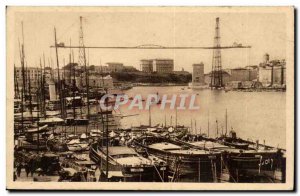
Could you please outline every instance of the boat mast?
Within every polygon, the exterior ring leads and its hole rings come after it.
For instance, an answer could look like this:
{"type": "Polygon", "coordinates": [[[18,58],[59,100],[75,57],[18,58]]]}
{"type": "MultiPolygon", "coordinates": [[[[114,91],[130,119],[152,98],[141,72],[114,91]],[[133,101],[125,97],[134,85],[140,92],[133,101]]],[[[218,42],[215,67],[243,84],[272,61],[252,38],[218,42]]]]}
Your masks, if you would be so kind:
{"type": "Polygon", "coordinates": [[[46,67],[45,56],[43,52],[43,78],[42,85],[43,83],[42,88],[43,104],[44,118],[46,118],[46,102],[45,89],[45,85],[46,81],[45,76],[45,65],[46,67]]]}
{"type": "Polygon", "coordinates": [[[86,90],[87,98],[87,107],[88,113],[87,118],[89,119],[90,114],[89,101],[89,77],[86,60],[86,54],[85,50],[83,34],[82,21],[83,16],[80,16],[80,24],[79,41],[79,46],[80,44],[79,53],[79,62],[80,66],[82,64],[84,65],[85,75],[86,90]]]}
{"type": "MultiPolygon", "coordinates": [[[[74,122],[73,120],[74,135],[76,135],[76,122],[75,124],[76,120],[75,122],[76,116],[75,100],[75,98],[76,82],[75,74],[76,74],[74,63],[75,62],[74,59],[74,52],[73,50],[71,51],[70,49],[70,66],[72,63],[73,67],[73,81],[72,85],[73,83],[72,87],[73,91],[72,90],[73,96],[72,106],[73,110],[73,116],[74,122]],[[72,62],[71,60],[72,58],[72,62]]],[[[70,43],[71,45],[71,40],[70,43]]],[[[71,75],[71,72],[70,73],[71,75]]]]}
{"type": "Polygon", "coordinates": [[[209,127],[209,110],[208,113],[208,138],[209,136],[209,130],[210,132],[209,127]]]}
{"type": "Polygon", "coordinates": [[[63,106],[62,99],[61,86],[60,75],[59,64],[58,53],[58,49],[57,44],[58,46],[56,33],[56,29],[54,26],[54,32],[55,44],[56,60],[57,66],[58,82],[59,93],[60,101],[60,109],[62,119],[63,117],[63,106]]]}
{"type": "Polygon", "coordinates": [[[28,75],[28,87],[29,101],[29,109],[31,117],[32,123],[33,121],[32,106],[32,102],[31,87],[31,79],[30,74],[31,74],[29,70],[28,71],[27,63],[26,61],[26,72],[28,75]]]}
{"type": "MultiPolygon", "coordinates": [[[[101,107],[101,103],[100,105],[101,118],[103,127],[103,134],[105,129],[106,129],[105,134],[106,132],[106,177],[107,181],[109,181],[108,174],[109,167],[108,166],[109,160],[108,162],[109,151],[108,149],[109,145],[108,136],[109,138],[108,131],[108,111],[106,111],[106,116],[105,114],[106,119],[104,122],[104,115],[101,107]],[[106,123],[106,128],[105,125],[105,121],[106,123]]],[[[101,61],[100,60],[101,72],[102,86],[105,91],[106,94],[108,94],[108,90],[105,86],[104,88],[104,81],[102,68],[101,63],[101,61]]],[[[106,98],[105,101],[106,107],[108,104],[108,98],[106,98]]],[[[101,161],[101,165],[102,167],[102,163],[101,161]]]]}
{"type": "MultiPolygon", "coordinates": [[[[39,114],[40,112],[40,98],[41,97],[37,96],[37,152],[39,153],[40,146],[39,135],[39,122],[40,118],[39,120],[40,116],[39,114]]],[[[37,95],[41,93],[41,86],[40,82],[41,82],[39,74],[37,76],[37,92],[36,90],[37,95]]]]}
{"type": "Polygon", "coordinates": [[[149,127],[151,127],[151,104],[149,104],[149,127]]]}
{"type": "Polygon", "coordinates": [[[175,105],[175,129],[177,129],[177,105],[175,105]]]}
{"type": "Polygon", "coordinates": [[[42,62],[40,57],[40,79],[38,80],[38,84],[40,87],[40,95],[39,97],[37,92],[36,98],[37,96],[37,101],[38,99],[41,103],[40,109],[41,111],[41,115],[45,117],[44,113],[43,100],[44,93],[43,92],[43,75],[42,62]]]}
{"type": "Polygon", "coordinates": [[[195,134],[197,134],[197,133],[196,120],[195,118],[194,123],[195,134]]]}
{"type": "Polygon", "coordinates": [[[225,126],[226,126],[225,129],[225,137],[227,134],[227,119],[228,121],[227,116],[227,109],[226,107],[225,119],[226,119],[225,123],[226,121],[225,126]]]}
{"type": "Polygon", "coordinates": [[[216,120],[216,124],[217,130],[216,136],[218,137],[218,120],[216,120]]]}

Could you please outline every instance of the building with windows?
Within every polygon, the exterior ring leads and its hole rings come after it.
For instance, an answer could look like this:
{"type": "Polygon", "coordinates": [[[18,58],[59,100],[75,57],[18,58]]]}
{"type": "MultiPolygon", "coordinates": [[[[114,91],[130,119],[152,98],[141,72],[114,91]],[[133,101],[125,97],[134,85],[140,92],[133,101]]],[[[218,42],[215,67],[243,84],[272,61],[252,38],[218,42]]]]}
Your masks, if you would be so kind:
{"type": "Polygon", "coordinates": [[[141,60],[140,61],[140,66],[142,71],[148,73],[152,73],[153,71],[153,61],[151,60],[143,59],[141,60]]]}
{"type": "Polygon", "coordinates": [[[111,72],[120,72],[124,70],[124,66],[123,63],[111,62],[107,62],[109,63],[106,63],[108,67],[108,70],[111,72]]]}
{"type": "Polygon", "coordinates": [[[203,86],[204,84],[204,64],[202,62],[199,64],[193,64],[192,82],[192,85],[193,87],[198,86],[203,86]]]}
{"type": "Polygon", "coordinates": [[[281,86],[286,85],[286,62],[283,58],[283,60],[269,60],[269,55],[265,54],[267,55],[264,55],[264,61],[261,63],[260,64],[258,68],[258,81],[262,83],[263,86],[270,86],[277,85],[281,86]]]}
{"type": "MultiPolygon", "coordinates": [[[[36,67],[26,67],[25,69],[24,67],[25,80],[27,84],[25,85],[28,85],[29,80],[30,82],[30,84],[32,88],[36,88],[38,85],[38,81],[41,77],[41,75],[42,73],[40,68],[36,67]]],[[[15,70],[15,76],[18,83],[19,88],[22,88],[23,81],[23,77],[22,68],[20,67],[16,67],[15,70]]]]}
{"type": "Polygon", "coordinates": [[[152,73],[152,72],[161,73],[173,73],[174,69],[174,60],[172,59],[143,59],[140,61],[140,65],[143,72],[152,73]]]}
{"type": "Polygon", "coordinates": [[[153,59],[153,72],[162,73],[172,73],[174,70],[174,63],[173,59],[153,59]]]}

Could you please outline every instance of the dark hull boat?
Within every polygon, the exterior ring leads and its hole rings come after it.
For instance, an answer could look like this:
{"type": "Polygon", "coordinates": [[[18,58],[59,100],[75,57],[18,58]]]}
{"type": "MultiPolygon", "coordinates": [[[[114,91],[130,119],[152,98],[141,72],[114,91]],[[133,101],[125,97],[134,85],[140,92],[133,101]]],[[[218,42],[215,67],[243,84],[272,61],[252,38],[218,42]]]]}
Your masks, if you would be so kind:
{"type": "Polygon", "coordinates": [[[223,137],[218,139],[220,143],[229,147],[230,147],[223,155],[225,163],[227,164],[229,171],[231,175],[231,180],[237,182],[246,182],[250,180],[254,182],[260,181],[264,178],[263,182],[285,182],[285,159],[284,154],[282,149],[278,149],[273,147],[260,144],[258,142],[256,143],[237,138],[235,133],[231,133],[229,137],[223,137]],[[276,175],[280,172],[280,176],[276,175]]]}
{"type": "Polygon", "coordinates": [[[196,148],[209,150],[218,151],[222,153],[222,166],[223,170],[226,170],[229,175],[229,181],[234,182],[285,182],[285,160],[283,152],[279,149],[244,140],[240,138],[236,138],[235,133],[229,137],[221,137],[216,139],[203,137],[194,137],[194,141],[189,141],[188,143],[196,147],[196,148]]]}
{"type": "Polygon", "coordinates": [[[185,143],[177,140],[168,139],[163,137],[155,137],[150,136],[146,137],[142,137],[134,141],[140,148],[144,148],[147,153],[152,154],[157,157],[166,161],[170,168],[170,172],[169,181],[176,182],[176,181],[187,182],[217,182],[220,177],[221,168],[220,161],[221,154],[218,152],[209,151],[193,148],[185,143]]]}
{"type": "Polygon", "coordinates": [[[284,182],[285,180],[285,158],[284,160],[283,155],[280,151],[274,150],[246,150],[239,153],[233,152],[228,152],[223,154],[225,164],[226,163],[231,177],[231,181],[236,182],[249,182],[249,180],[253,182],[261,181],[268,182],[277,182],[275,181],[284,182]],[[281,173],[281,177],[277,177],[276,174],[277,172],[281,173]]]}
{"type": "Polygon", "coordinates": [[[167,168],[164,162],[159,160],[155,159],[146,158],[140,155],[132,148],[125,146],[109,146],[108,151],[108,161],[107,158],[107,153],[106,148],[98,144],[100,143],[96,143],[91,146],[89,155],[92,161],[93,161],[99,165],[101,171],[100,181],[114,181],[149,182],[156,181],[160,182],[164,181],[168,177],[165,174],[167,168]],[[108,174],[106,171],[108,167],[108,174]]]}
{"type": "Polygon", "coordinates": [[[87,125],[89,124],[89,120],[86,118],[74,118],[76,119],[72,118],[66,118],[65,122],[67,126],[71,126],[82,125],[87,125]]]}

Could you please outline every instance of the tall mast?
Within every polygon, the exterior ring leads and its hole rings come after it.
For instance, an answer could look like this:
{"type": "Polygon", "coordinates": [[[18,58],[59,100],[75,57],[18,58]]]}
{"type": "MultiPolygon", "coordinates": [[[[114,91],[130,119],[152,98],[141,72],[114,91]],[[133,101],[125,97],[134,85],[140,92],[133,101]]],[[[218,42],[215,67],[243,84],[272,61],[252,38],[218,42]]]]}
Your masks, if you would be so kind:
{"type": "Polygon", "coordinates": [[[191,132],[190,133],[194,132],[193,131],[193,127],[192,118],[191,121],[191,132]]]}
{"type": "MultiPolygon", "coordinates": [[[[73,113],[74,122],[75,122],[76,116],[75,99],[75,96],[76,98],[75,93],[76,86],[75,71],[75,67],[73,67],[73,76],[72,89],[73,99],[72,103],[73,113]]],[[[74,54],[73,50],[71,51],[70,52],[70,59],[72,59],[70,62],[70,65],[72,61],[72,66],[73,64],[74,66],[74,54]]],[[[74,134],[76,134],[76,127],[74,124],[74,134]]],[[[71,45],[71,42],[70,43],[71,45]]],[[[70,73],[71,75],[71,72],[70,73]]]]}
{"type": "Polygon", "coordinates": [[[43,78],[42,85],[43,83],[42,88],[43,104],[44,118],[46,118],[46,102],[45,89],[45,85],[46,81],[45,76],[45,66],[46,68],[45,56],[43,52],[43,78]]]}
{"type": "Polygon", "coordinates": [[[149,106],[149,127],[151,127],[151,103],[149,106]]]}
{"type": "Polygon", "coordinates": [[[14,88],[15,92],[14,97],[16,99],[20,98],[19,91],[19,89],[17,77],[16,67],[14,63],[14,88]]]}
{"type": "Polygon", "coordinates": [[[218,120],[216,120],[216,125],[217,131],[216,135],[218,138],[218,120]]]}
{"type": "Polygon", "coordinates": [[[31,82],[30,71],[28,70],[27,63],[26,64],[26,71],[28,75],[28,87],[29,101],[29,109],[31,116],[33,122],[32,109],[32,101],[31,86],[31,82]]]}
{"type": "MultiPolygon", "coordinates": [[[[75,75],[74,58],[74,54],[72,49],[70,48],[69,58],[70,72],[70,76],[69,74],[70,79],[70,83],[69,83],[72,88],[73,102],[72,100],[73,115],[74,121],[76,117],[75,100],[75,91],[76,87],[75,80],[75,75]],[[72,73],[73,70],[73,75],[72,73]],[[72,78],[73,76],[73,80],[72,78]]],[[[71,45],[71,38],[70,40],[70,47],[71,45]]],[[[75,130],[75,127],[74,128],[75,130]]]]}
{"type": "Polygon", "coordinates": [[[225,124],[226,128],[225,126],[225,137],[227,134],[227,109],[226,107],[225,119],[226,119],[225,124]]]}
{"type": "Polygon", "coordinates": [[[40,71],[41,69],[40,75],[40,77],[38,73],[38,77],[41,79],[37,80],[38,82],[38,83],[40,90],[40,97],[38,92],[37,94],[37,101],[41,103],[40,108],[40,110],[43,117],[44,115],[43,99],[44,94],[43,93],[43,81],[42,62],[40,57],[40,71]]]}
{"type": "Polygon", "coordinates": [[[60,107],[61,117],[63,117],[63,104],[62,99],[61,86],[60,75],[59,62],[58,55],[57,38],[56,33],[56,29],[54,26],[54,33],[55,43],[56,59],[57,66],[58,82],[59,93],[60,101],[60,107]]]}
{"type": "MultiPolygon", "coordinates": [[[[21,48],[20,44],[20,40],[19,42],[19,46],[20,60],[21,64],[22,78],[23,83],[22,81],[21,99],[21,122],[22,120],[21,125],[22,133],[24,133],[24,106],[25,86],[26,86],[25,81],[25,76],[24,61],[22,49],[23,49],[23,44],[21,48]]],[[[23,28],[23,25],[22,26],[23,28]]]]}
{"type": "Polygon", "coordinates": [[[209,136],[209,130],[210,132],[209,127],[209,110],[208,113],[208,138],[209,136]]]}
{"type": "Polygon", "coordinates": [[[175,111],[175,127],[177,130],[177,105],[175,104],[176,105],[175,108],[176,106],[175,111]]]}
{"type": "Polygon", "coordinates": [[[196,120],[195,118],[194,123],[194,128],[196,135],[197,133],[196,120]]]}

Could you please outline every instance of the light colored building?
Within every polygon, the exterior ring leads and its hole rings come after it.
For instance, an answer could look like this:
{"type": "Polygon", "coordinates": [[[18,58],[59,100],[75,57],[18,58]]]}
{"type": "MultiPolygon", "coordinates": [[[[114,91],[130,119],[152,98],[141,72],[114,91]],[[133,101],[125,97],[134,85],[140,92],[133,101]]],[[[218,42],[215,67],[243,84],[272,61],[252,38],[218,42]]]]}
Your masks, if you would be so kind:
{"type": "Polygon", "coordinates": [[[120,72],[124,70],[124,66],[123,63],[111,62],[107,62],[109,63],[106,63],[108,67],[108,68],[110,71],[111,72],[120,72]]]}
{"type": "Polygon", "coordinates": [[[110,73],[111,72],[108,66],[104,66],[100,65],[102,66],[94,66],[94,70],[95,72],[100,74],[101,73],[110,73]]]}
{"type": "Polygon", "coordinates": [[[202,62],[199,64],[193,64],[193,68],[192,81],[192,86],[203,86],[204,84],[204,65],[202,62]]]}
{"type": "MultiPolygon", "coordinates": [[[[222,73],[222,81],[224,85],[225,83],[225,85],[229,82],[230,82],[231,75],[227,72],[223,70],[222,73]]],[[[204,74],[204,78],[205,84],[210,85],[211,83],[211,71],[210,73],[204,74]]]]}
{"type": "Polygon", "coordinates": [[[173,59],[153,59],[153,72],[162,73],[172,73],[174,70],[174,63],[173,59]]]}
{"type": "Polygon", "coordinates": [[[269,55],[265,53],[263,62],[261,63],[260,64],[258,68],[258,81],[262,83],[263,86],[266,86],[279,85],[281,86],[286,84],[286,62],[283,58],[283,60],[269,60],[269,55]]]}
{"type": "MultiPolygon", "coordinates": [[[[103,77],[96,75],[90,75],[89,78],[89,87],[92,88],[113,88],[113,78],[109,75],[103,77]]],[[[76,83],[77,87],[81,88],[86,86],[86,81],[84,77],[76,77],[76,83]]]]}
{"type": "Polygon", "coordinates": [[[252,81],[257,79],[257,71],[256,69],[244,68],[234,68],[236,69],[231,69],[231,76],[230,80],[233,81],[252,81]]]}
{"type": "Polygon", "coordinates": [[[153,72],[153,60],[141,59],[143,60],[140,60],[141,71],[142,70],[144,72],[150,73],[153,72]]]}
{"type": "MultiPolygon", "coordinates": [[[[30,84],[32,88],[36,88],[38,85],[38,81],[41,77],[41,69],[37,67],[28,67],[24,70],[26,81],[28,83],[30,80],[30,84]]],[[[19,89],[20,88],[22,88],[23,81],[23,77],[22,68],[20,67],[16,67],[16,71],[15,72],[16,76],[15,76],[18,82],[19,89]]],[[[29,84],[25,84],[27,85],[29,84]]]]}

